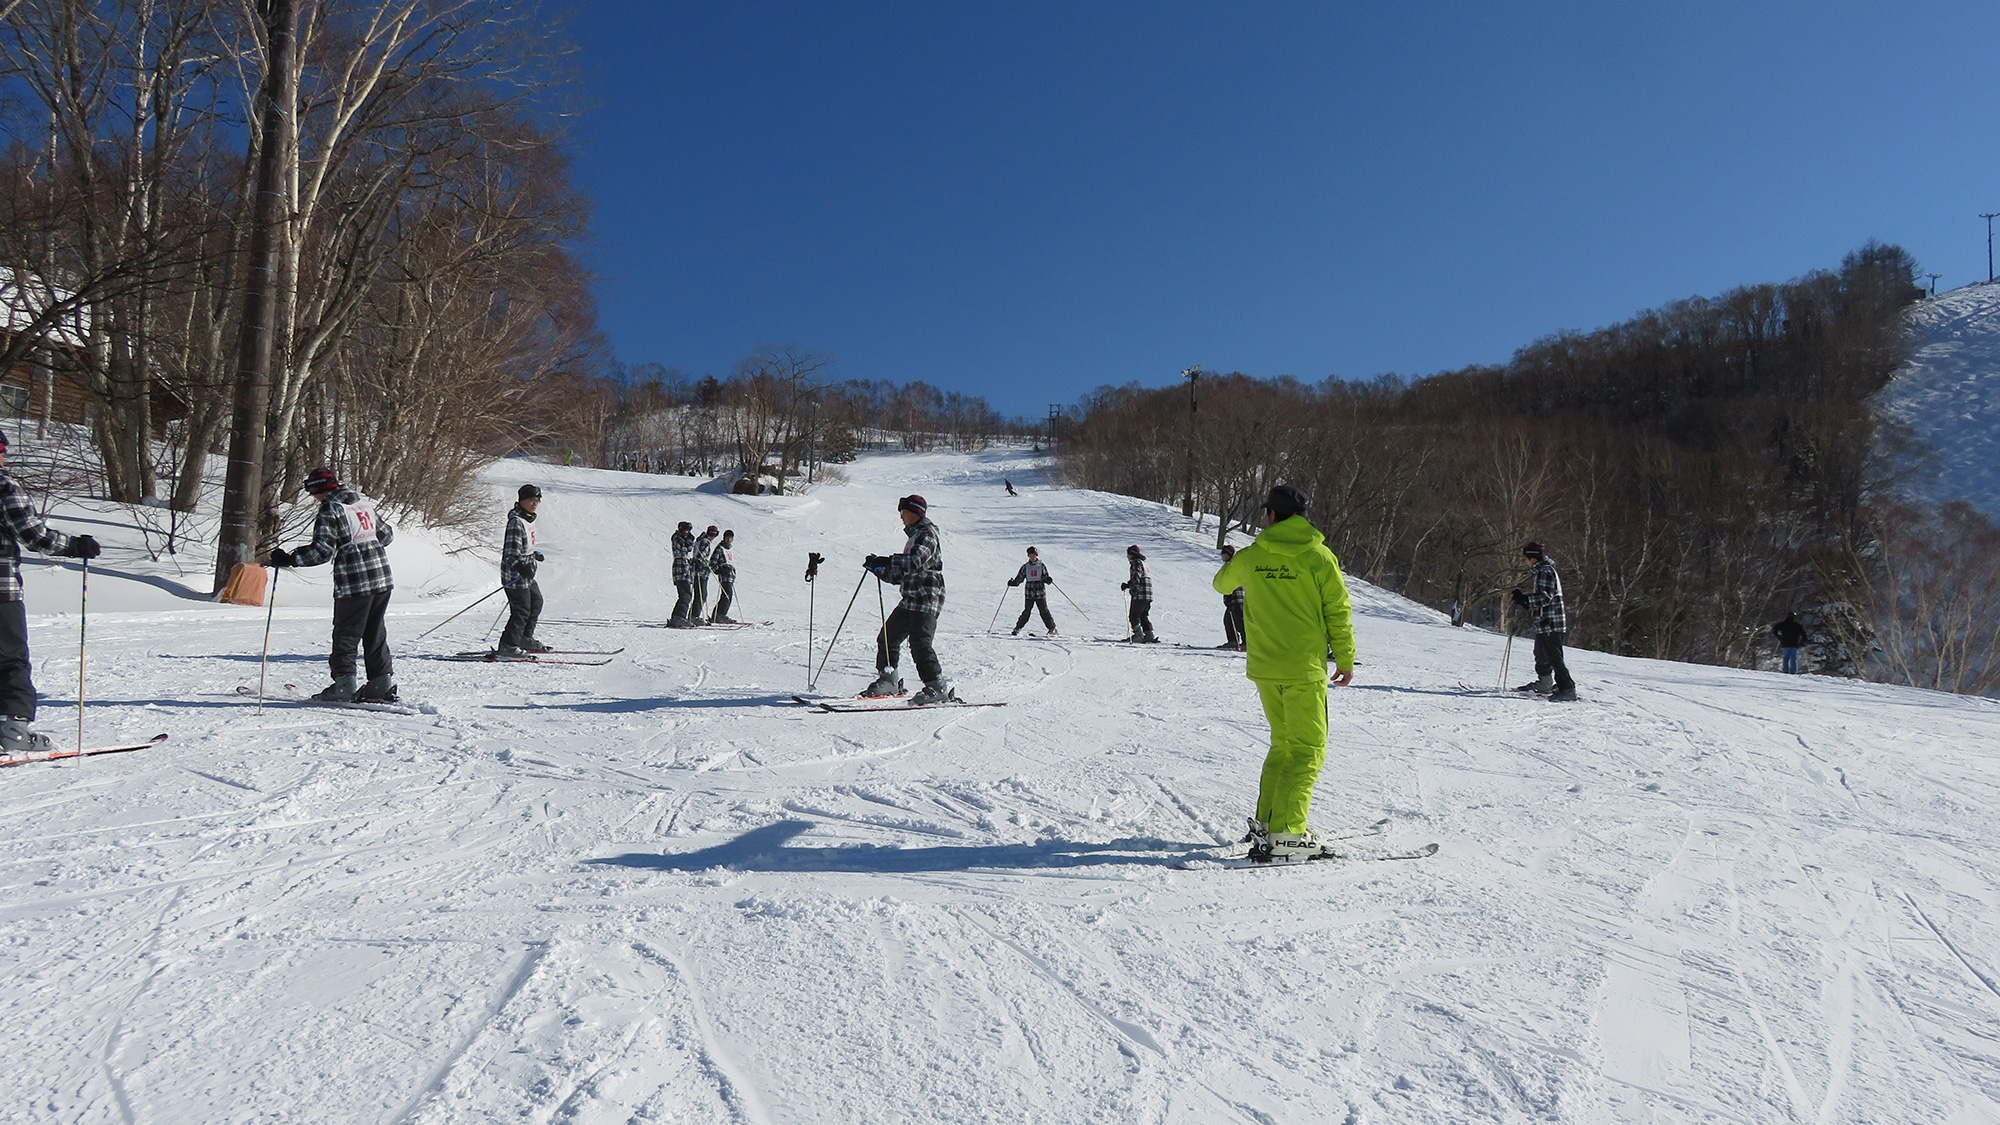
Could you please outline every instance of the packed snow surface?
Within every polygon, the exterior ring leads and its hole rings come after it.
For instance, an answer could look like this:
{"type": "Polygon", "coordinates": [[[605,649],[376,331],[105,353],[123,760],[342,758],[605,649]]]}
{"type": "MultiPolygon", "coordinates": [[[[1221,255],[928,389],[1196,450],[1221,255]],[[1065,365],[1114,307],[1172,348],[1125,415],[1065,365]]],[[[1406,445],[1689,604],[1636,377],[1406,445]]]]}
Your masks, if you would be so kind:
{"type": "Polygon", "coordinates": [[[1882,413],[1908,426],[1916,438],[1929,447],[1929,457],[1919,459],[1909,487],[1918,497],[1935,502],[1962,500],[2000,520],[2000,284],[1982,283],[1956,289],[1913,306],[1908,315],[1912,352],[1876,400],[1882,413]]]}
{"type": "MultiPolygon", "coordinates": [[[[1356,582],[1357,684],[1331,692],[1332,745],[1313,814],[1322,833],[1349,834],[1387,817],[1380,846],[1442,845],[1435,858],[1234,870],[1177,867],[1191,851],[1235,842],[1250,809],[1267,731],[1236,653],[1120,644],[1125,545],[1144,545],[1158,579],[1154,621],[1168,642],[1219,642],[1212,536],[1150,502],[1053,488],[1029,452],[871,456],[805,497],[733,497],[689,480],[506,463],[491,473],[495,518],[483,552],[455,553],[409,529],[390,552],[405,580],[390,623],[409,717],[253,703],[264,614],[178,597],[112,513],[57,512],[112,541],[92,579],[86,735],[93,744],[170,732],[166,745],[126,756],[0,770],[0,1118],[52,1122],[1523,1122],[2000,1122],[2000,704],[1906,689],[1573,653],[1581,704],[1494,693],[1504,642],[1356,582]],[[895,496],[924,493],[944,536],[950,593],[937,644],[963,695],[1007,707],[839,716],[803,707],[809,596],[822,648],[855,594],[861,556],[901,546],[895,496]],[[603,667],[463,664],[434,657],[478,646],[499,599],[418,640],[491,584],[504,507],[523,479],[541,483],[547,642],[625,652],[603,667]],[[678,519],[738,532],[745,630],[668,631],[668,540],[678,519]],[[1003,586],[1032,543],[1058,580],[1058,639],[1007,636],[1021,597],[1003,586]],[[801,580],[811,550],[829,559],[813,589],[801,580]]],[[[27,568],[43,728],[75,738],[79,574],[67,562],[27,568]]],[[[327,570],[283,575],[271,644],[273,683],[323,684],[327,570]]],[[[881,604],[863,582],[818,690],[849,694],[866,682],[881,604]]],[[[1525,643],[1513,646],[1513,679],[1530,678],[1525,643]]]]}

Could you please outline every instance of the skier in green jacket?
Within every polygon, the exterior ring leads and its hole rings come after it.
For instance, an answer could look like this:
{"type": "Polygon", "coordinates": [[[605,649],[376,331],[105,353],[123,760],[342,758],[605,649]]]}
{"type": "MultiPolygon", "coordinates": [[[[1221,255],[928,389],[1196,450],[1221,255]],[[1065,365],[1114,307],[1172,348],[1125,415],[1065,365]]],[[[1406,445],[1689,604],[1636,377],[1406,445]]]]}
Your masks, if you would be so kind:
{"type": "Polygon", "coordinates": [[[1352,683],[1355,653],[1350,602],[1337,559],[1325,545],[1324,536],[1303,518],[1308,499],[1298,488],[1282,484],[1270,490],[1264,509],[1268,526],[1251,545],[1237,552],[1214,577],[1213,589],[1226,595],[1243,586],[1246,602],[1247,676],[1255,682],[1272,732],[1270,749],[1262,770],[1255,816],[1250,819],[1251,858],[1258,861],[1310,859],[1326,850],[1306,824],[1313,788],[1325,759],[1328,734],[1328,655],[1337,667],[1331,682],[1342,687],[1352,683]]]}

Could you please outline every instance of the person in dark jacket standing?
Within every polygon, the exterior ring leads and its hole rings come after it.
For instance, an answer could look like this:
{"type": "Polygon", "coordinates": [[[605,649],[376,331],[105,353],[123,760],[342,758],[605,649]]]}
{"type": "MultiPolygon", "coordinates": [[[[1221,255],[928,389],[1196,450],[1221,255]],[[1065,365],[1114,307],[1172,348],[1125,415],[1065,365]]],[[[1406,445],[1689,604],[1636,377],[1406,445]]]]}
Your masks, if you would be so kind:
{"type": "Polygon", "coordinates": [[[98,542],[90,535],[68,536],[49,528],[33,509],[24,490],[4,469],[7,444],[4,433],[0,433],[0,758],[50,752],[55,748],[47,735],[31,730],[39,700],[32,682],[23,586],[19,575],[22,546],[38,552],[88,560],[101,554],[98,542]]]}
{"type": "Polygon", "coordinates": [[[384,620],[394,583],[385,550],[395,535],[389,523],[380,518],[373,501],[341,483],[329,468],[319,467],[307,475],[305,490],[320,501],[312,542],[292,553],[280,548],[272,550],[269,563],[275,567],[312,567],[333,560],[334,588],[332,650],[328,659],[333,682],[314,697],[327,702],[396,702],[398,698],[384,620]],[[357,688],[355,647],[362,647],[368,680],[357,688]]]}
{"type": "MultiPolygon", "coordinates": [[[[1235,590],[1223,597],[1225,610],[1223,618],[1226,641],[1217,648],[1227,650],[1244,651],[1246,641],[1244,619],[1245,588],[1239,585],[1235,590]]],[[[1219,550],[1222,562],[1225,567],[1232,561],[1236,552],[1233,546],[1224,544],[1219,550]]]]}
{"type": "Polygon", "coordinates": [[[1513,603],[1534,616],[1536,631],[1534,646],[1537,680],[1520,686],[1515,690],[1548,694],[1550,701],[1563,702],[1577,700],[1575,685],[1566,667],[1563,650],[1566,637],[1566,616],[1560,580],[1542,542],[1534,541],[1523,546],[1523,556],[1533,561],[1533,593],[1525,593],[1518,588],[1512,591],[1513,603]]]}
{"type": "Polygon", "coordinates": [[[737,624],[729,615],[734,599],[734,586],[737,573],[733,555],[734,530],[724,530],[712,553],[709,566],[717,578],[719,589],[718,601],[710,621],[716,624],[737,624]]]}
{"type": "Polygon", "coordinates": [[[1120,589],[1129,592],[1130,602],[1128,618],[1132,634],[1126,640],[1138,643],[1155,643],[1158,639],[1154,633],[1150,620],[1150,609],[1153,598],[1152,576],[1138,545],[1131,545],[1127,552],[1130,571],[1129,580],[1121,584],[1120,589]]]}
{"type": "Polygon", "coordinates": [[[1027,560],[1017,571],[1016,576],[1008,581],[1007,586],[1025,586],[1023,609],[1012,632],[1017,635],[1030,619],[1031,613],[1038,608],[1048,636],[1057,636],[1057,629],[1046,600],[1045,586],[1052,581],[1052,576],[1046,565],[1039,560],[1037,549],[1031,546],[1026,549],[1027,560]]]}
{"type": "Polygon", "coordinates": [[[668,626],[675,628],[690,626],[689,612],[693,597],[691,558],[695,543],[691,522],[681,521],[670,541],[672,553],[672,579],[677,591],[677,599],[668,626]]]}
{"type": "Polygon", "coordinates": [[[499,641],[498,655],[504,658],[518,658],[549,651],[549,647],[536,639],[535,630],[544,602],[536,577],[538,566],[545,556],[536,548],[535,519],[542,492],[536,485],[520,486],[517,502],[508,514],[501,560],[501,577],[510,609],[508,621],[499,641]]]}
{"type": "Polygon", "coordinates": [[[696,539],[690,561],[693,595],[687,616],[690,624],[697,625],[706,623],[705,613],[708,595],[708,582],[711,572],[709,556],[714,543],[720,537],[720,530],[715,524],[710,526],[696,539]]]}
{"type": "Polygon", "coordinates": [[[919,705],[958,701],[954,684],[946,679],[932,645],[938,620],[944,603],[945,590],[939,530],[927,517],[927,501],[916,493],[898,500],[898,511],[907,536],[903,552],[886,556],[867,555],[863,567],[881,580],[900,584],[901,599],[878,635],[878,678],[862,693],[871,697],[902,694],[902,681],[896,670],[899,651],[905,639],[924,686],[909,702],[919,705]]]}
{"type": "Polygon", "coordinates": [[[1789,613],[1784,620],[1773,625],[1772,631],[1781,648],[1783,663],[1783,672],[1787,674],[1797,674],[1799,670],[1799,653],[1807,638],[1807,632],[1794,613],[1789,613]]]}

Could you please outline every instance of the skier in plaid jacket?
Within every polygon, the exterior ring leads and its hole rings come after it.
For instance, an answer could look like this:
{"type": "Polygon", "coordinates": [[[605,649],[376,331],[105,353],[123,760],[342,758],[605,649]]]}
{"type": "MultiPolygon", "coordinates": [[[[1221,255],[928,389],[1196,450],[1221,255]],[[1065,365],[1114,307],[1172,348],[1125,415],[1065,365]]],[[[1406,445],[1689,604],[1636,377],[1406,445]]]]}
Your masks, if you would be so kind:
{"type": "Polygon", "coordinates": [[[1057,631],[1046,599],[1045,586],[1053,581],[1051,572],[1039,559],[1037,549],[1031,546],[1026,549],[1027,560],[1017,571],[1017,575],[1006,584],[1010,587],[1024,585],[1024,606],[1013,630],[1016,635],[1029,621],[1031,613],[1038,608],[1049,635],[1054,636],[1057,631]]]}
{"type": "Polygon", "coordinates": [[[328,660],[334,682],[315,697],[327,702],[396,702],[398,697],[384,619],[393,590],[393,579],[385,549],[394,538],[393,527],[379,516],[373,501],[339,482],[332,470],[323,466],[308,474],[304,486],[320,503],[311,543],[290,553],[281,548],[272,550],[269,564],[275,567],[312,567],[333,560],[333,647],[328,660]],[[366,684],[357,686],[355,647],[362,647],[368,678],[366,684]]]}
{"type": "Polygon", "coordinates": [[[544,603],[536,576],[543,554],[537,549],[534,523],[542,493],[536,485],[522,485],[517,492],[517,502],[509,512],[503,542],[501,561],[501,578],[509,605],[509,619],[499,641],[498,655],[517,658],[550,650],[534,634],[544,603]]]}
{"type": "Polygon", "coordinates": [[[691,624],[704,624],[704,611],[707,605],[708,583],[711,572],[710,555],[714,543],[720,536],[720,529],[715,525],[710,525],[695,541],[689,563],[693,594],[688,617],[691,624]]]}
{"type": "Polygon", "coordinates": [[[729,615],[734,599],[734,588],[737,571],[734,562],[734,530],[725,530],[711,553],[709,565],[717,579],[719,590],[717,603],[711,621],[717,624],[736,624],[729,615]]]}
{"type": "Polygon", "coordinates": [[[1129,641],[1143,643],[1158,642],[1150,621],[1150,609],[1153,598],[1152,578],[1143,553],[1137,545],[1128,546],[1128,560],[1130,564],[1130,578],[1119,587],[1128,591],[1131,599],[1128,617],[1131,629],[1129,641]]]}
{"type": "Polygon", "coordinates": [[[956,701],[955,685],[945,678],[932,644],[937,623],[944,604],[945,588],[939,531],[927,516],[927,501],[914,493],[898,500],[898,511],[906,530],[906,545],[901,553],[885,556],[868,555],[863,567],[882,580],[900,584],[901,599],[878,636],[878,679],[863,693],[872,697],[902,694],[902,682],[896,671],[899,650],[906,639],[925,688],[910,700],[917,705],[956,701]]]}
{"type": "MultiPolygon", "coordinates": [[[[1226,639],[1224,644],[1218,647],[1227,650],[1243,651],[1247,643],[1244,622],[1245,588],[1239,585],[1231,593],[1224,595],[1225,611],[1223,621],[1226,639]]],[[[1233,546],[1224,544],[1219,550],[1224,567],[1232,561],[1236,552],[1233,546]]]]}
{"type": "MultiPolygon", "coordinates": [[[[22,487],[0,467],[0,756],[8,758],[53,751],[53,744],[47,735],[29,729],[37,710],[37,694],[32,682],[23,590],[19,572],[22,546],[42,553],[86,560],[100,555],[99,543],[89,535],[68,536],[47,527],[32,507],[22,487]]],[[[5,465],[6,438],[0,431],[0,466],[5,465]]]]}
{"type": "Polygon", "coordinates": [[[1522,547],[1523,556],[1533,561],[1532,592],[1511,591],[1514,604],[1534,616],[1536,632],[1534,645],[1537,679],[1516,689],[1547,694],[1552,701],[1575,701],[1577,697],[1574,681],[1567,669],[1563,651],[1566,638],[1566,616],[1560,579],[1543,543],[1535,540],[1522,547]]]}
{"type": "Polygon", "coordinates": [[[672,579],[677,591],[677,599],[668,626],[678,628],[690,625],[689,611],[693,598],[693,577],[691,558],[695,545],[695,539],[690,521],[681,521],[670,541],[672,553],[672,579]]]}

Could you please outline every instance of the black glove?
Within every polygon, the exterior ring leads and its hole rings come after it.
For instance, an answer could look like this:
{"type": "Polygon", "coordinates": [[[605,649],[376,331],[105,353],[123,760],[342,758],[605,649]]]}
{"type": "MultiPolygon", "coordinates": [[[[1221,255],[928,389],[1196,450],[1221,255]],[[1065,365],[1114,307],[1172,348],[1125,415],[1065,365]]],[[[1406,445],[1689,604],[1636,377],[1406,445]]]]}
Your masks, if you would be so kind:
{"type": "Polygon", "coordinates": [[[1012,587],[1020,585],[1022,580],[1018,578],[1009,580],[1006,584],[1007,586],[1012,587]]]}
{"type": "Polygon", "coordinates": [[[1511,592],[1512,600],[1515,605],[1524,609],[1530,607],[1530,601],[1526,594],[1518,588],[1511,592]]]}
{"type": "Polygon", "coordinates": [[[92,536],[86,534],[71,536],[63,554],[66,557],[85,559],[97,558],[101,553],[101,546],[92,536]]]}
{"type": "Polygon", "coordinates": [[[291,553],[281,548],[274,548],[270,553],[268,565],[274,568],[288,568],[295,564],[291,553]]]}
{"type": "Polygon", "coordinates": [[[1130,586],[1129,580],[1128,582],[1121,582],[1119,589],[1122,591],[1128,590],[1130,586]]]}

